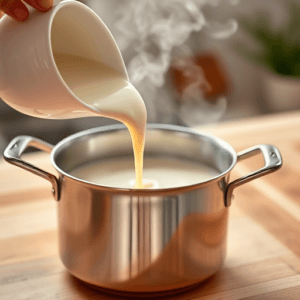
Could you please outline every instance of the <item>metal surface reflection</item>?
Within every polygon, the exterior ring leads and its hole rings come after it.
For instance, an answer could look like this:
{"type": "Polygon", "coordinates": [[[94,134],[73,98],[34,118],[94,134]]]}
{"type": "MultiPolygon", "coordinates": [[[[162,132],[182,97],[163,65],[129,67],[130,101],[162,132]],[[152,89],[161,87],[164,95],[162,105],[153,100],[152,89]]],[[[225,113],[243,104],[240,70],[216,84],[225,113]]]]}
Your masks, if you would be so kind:
{"type": "Polygon", "coordinates": [[[70,180],[66,180],[63,188],[69,196],[58,201],[60,247],[62,260],[71,273],[77,277],[92,284],[112,289],[136,292],[150,292],[181,288],[201,281],[215,273],[221,266],[225,257],[227,221],[228,209],[224,206],[222,192],[217,184],[207,186],[201,190],[174,196],[132,197],[124,195],[109,195],[96,190],[86,190],[87,196],[83,189],[70,180]],[[211,204],[205,203],[206,199],[210,199],[211,204]]]}
{"type": "Polygon", "coordinates": [[[29,145],[47,151],[51,151],[51,145],[31,137],[21,136],[14,139],[5,150],[4,157],[8,162],[23,168],[50,181],[52,185],[58,209],[60,253],[62,262],[73,275],[86,282],[96,286],[122,292],[161,292],[184,288],[199,282],[214,274],[221,266],[225,257],[228,208],[230,204],[226,195],[231,196],[232,189],[244,183],[279,169],[283,163],[277,147],[263,144],[239,153],[239,160],[262,150],[266,163],[265,167],[229,183],[229,175],[237,160],[237,155],[232,147],[220,139],[178,126],[160,125],[152,125],[147,128],[145,156],[164,156],[187,159],[206,163],[217,170],[219,175],[205,182],[189,186],[164,189],[121,189],[101,186],[93,183],[75,178],[69,174],[77,166],[110,157],[133,155],[129,132],[122,126],[111,126],[92,129],[76,134],[61,141],[51,152],[51,161],[59,174],[59,178],[22,160],[21,155],[29,145]]]}

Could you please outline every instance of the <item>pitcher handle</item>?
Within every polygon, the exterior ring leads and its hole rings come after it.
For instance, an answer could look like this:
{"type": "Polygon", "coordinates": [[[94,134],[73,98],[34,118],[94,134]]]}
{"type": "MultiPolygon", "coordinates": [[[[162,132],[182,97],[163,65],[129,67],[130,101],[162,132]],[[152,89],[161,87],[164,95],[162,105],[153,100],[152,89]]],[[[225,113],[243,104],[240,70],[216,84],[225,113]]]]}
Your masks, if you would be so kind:
{"type": "Polygon", "coordinates": [[[60,195],[59,186],[59,182],[56,176],[52,174],[42,170],[22,160],[21,156],[26,149],[31,146],[32,147],[39,149],[48,153],[52,152],[53,146],[48,143],[33,137],[27,136],[18,136],[12,140],[5,150],[3,155],[5,160],[9,163],[13,164],[41,177],[51,182],[52,186],[52,192],[56,201],[59,201],[60,195]]]}
{"type": "Polygon", "coordinates": [[[237,154],[237,160],[240,161],[247,158],[255,155],[261,152],[263,154],[265,162],[265,166],[262,168],[249,174],[237,179],[230,183],[228,185],[225,191],[225,206],[228,207],[231,205],[232,194],[234,189],[235,188],[243,184],[265,175],[272,173],[281,168],[282,164],[282,159],[279,150],[275,146],[269,145],[258,145],[242,151],[237,154]]]}

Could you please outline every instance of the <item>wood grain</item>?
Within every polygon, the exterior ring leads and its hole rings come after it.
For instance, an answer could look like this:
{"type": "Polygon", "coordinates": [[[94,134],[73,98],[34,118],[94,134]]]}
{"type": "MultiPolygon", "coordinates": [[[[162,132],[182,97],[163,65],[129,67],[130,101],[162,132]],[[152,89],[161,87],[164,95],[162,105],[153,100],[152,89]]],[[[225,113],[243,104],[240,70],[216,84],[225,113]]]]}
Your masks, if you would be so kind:
{"type": "Polygon", "coordinates": [[[300,288],[299,286],[295,286],[297,287],[287,288],[283,289],[279,291],[275,291],[254,296],[245,298],[242,299],[245,300],[298,300],[299,298],[300,292],[300,288]]]}
{"type": "MultiPolygon", "coordinates": [[[[218,136],[228,142],[238,151],[262,143],[272,144],[278,147],[282,153],[284,164],[280,171],[239,187],[234,192],[234,198],[229,215],[228,242],[227,257],[223,268],[214,276],[191,290],[172,297],[166,297],[162,299],[232,299],[300,299],[300,158],[300,111],[288,114],[275,115],[254,119],[237,121],[199,128],[201,130],[218,136]]],[[[59,259],[58,248],[56,204],[52,197],[50,184],[41,178],[8,164],[2,160],[0,166],[0,299],[48,299],[124,299],[91,289],[68,274],[59,259]]],[[[232,173],[232,180],[261,167],[264,163],[261,156],[238,163],[232,173]]],[[[49,154],[37,153],[23,156],[30,162],[49,171],[54,172],[49,160],[49,154]]]]}

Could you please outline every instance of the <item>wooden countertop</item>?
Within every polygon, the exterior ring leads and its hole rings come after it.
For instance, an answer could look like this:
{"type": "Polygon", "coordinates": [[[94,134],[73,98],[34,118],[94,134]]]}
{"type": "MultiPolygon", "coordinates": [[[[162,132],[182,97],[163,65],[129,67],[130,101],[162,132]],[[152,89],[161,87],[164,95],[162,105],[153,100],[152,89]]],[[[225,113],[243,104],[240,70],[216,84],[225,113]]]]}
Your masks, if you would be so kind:
{"type": "MultiPolygon", "coordinates": [[[[204,127],[200,129],[220,137],[228,142],[238,151],[257,144],[264,143],[276,145],[280,150],[284,160],[283,168],[277,172],[244,185],[235,190],[233,202],[230,211],[227,258],[224,267],[214,276],[193,290],[171,297],[173,299],[220,299],[224,300],[245,299],[300,299],[300,123],[300,112],[283,114],[239,121],[204,127]]],[[[69,275],[60,261],[58,255],[58,241],[56,229],[56,204],[50,192],[50,185],[47,181],[7,163],[2,160],[0,164],[0,299],[33,299],[37,300],[48,299],[121,299],[92,290],[69,275]]],[[[258,156],[237,164],[232,173],[232,178],[236,178],[262,165],[262,159],[258,156]]],[[[48,170],[52,170],[48,155],[39,153],[23,156],[29,161],[48,170]]]]}

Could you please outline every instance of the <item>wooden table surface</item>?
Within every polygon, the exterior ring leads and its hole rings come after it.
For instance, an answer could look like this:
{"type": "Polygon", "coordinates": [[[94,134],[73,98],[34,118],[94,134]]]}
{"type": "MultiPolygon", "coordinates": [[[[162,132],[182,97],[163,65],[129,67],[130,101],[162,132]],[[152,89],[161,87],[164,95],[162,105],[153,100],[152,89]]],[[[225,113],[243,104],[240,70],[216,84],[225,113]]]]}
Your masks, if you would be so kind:
{"type": "MultiPolygon", "coordinates": [[[[257,144],[266,143],[276,145],[280,150],[284,160],[283,168],[277,172],[237,188],[234,193],[234,199],[230,210],[227,257],[224,267],[214,276],[193,290],[171,297],[173,299],[220,299],[224,300],[245,299],[300,299],[300,123],[300,112],[284,114],[238,121],[206,127],[202,129],[222,138],[228,142],[238,151],[257,144]]],[[[0,164],[0,299],[33,299],[38,300],[47,299],[121,299],[91,289],[69,275],[60,261],[58,255],[58,242],[56,226],[56,204],[50,192],[50,185],[47,181],[7,163],[2,160],[0,164]]],[[[262,158],[258,156],[237,164],[232,174],[233,179],[263,165],[262,158]]],[[[48,154],[24,154],[25,159],[52,172],[48,154]]]]}

